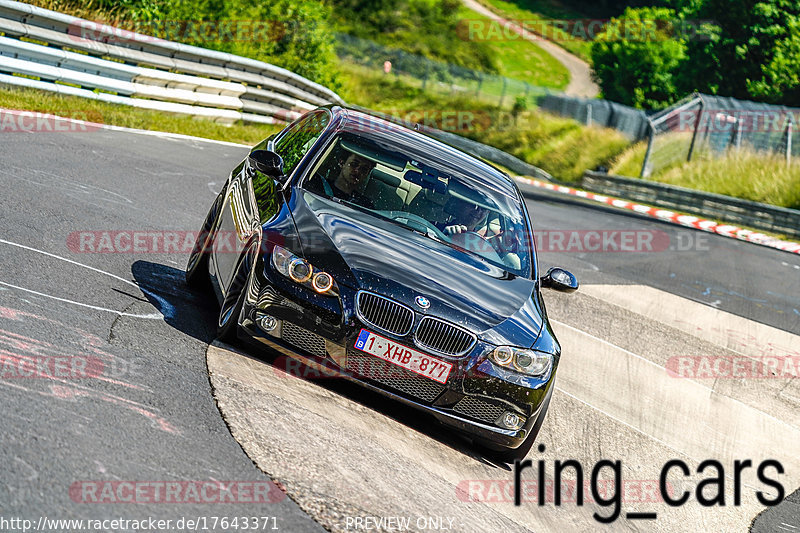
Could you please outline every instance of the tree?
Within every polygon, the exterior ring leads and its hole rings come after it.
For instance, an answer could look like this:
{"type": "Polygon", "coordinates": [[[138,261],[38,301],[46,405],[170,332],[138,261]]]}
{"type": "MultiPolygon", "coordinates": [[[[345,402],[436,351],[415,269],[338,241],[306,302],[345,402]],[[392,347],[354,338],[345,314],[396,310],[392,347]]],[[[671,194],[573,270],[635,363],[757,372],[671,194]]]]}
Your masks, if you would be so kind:
{"type": "Polygon", "coordinates": [[[774,103],[798,104],[800,91],[800,4],[794,0],[706,0],[699,2],[695,1],[682,10],[687,19],[714,21],[712,25],[707,23],[698,36],[688,41],[688,59],[681,73],[678,87],[684,92],[698,91],[774,103]]]}
{"type": "Polygon", "coordinates": [[[333,43],[333,36],[328,23],[330,8],[325,3],[314,0],[275,0],[268,2],[253,2],[245,0],[125,0],[120,2],[125,16],[153,24],[155,28],[176,23],[178,28],[185,26],[174,35],[166,35],[172,40],[249,57],[271,63],[285,68],[335,90],[340,86],[333,43]],[[197,28],[202,21],[210,21],[220,31],[209,38],[187,31],[193,26],[197,28]],[[224,33],[227,26],[232,33],[224,33]]]}
{"type": "Polygon", "coordinates": [[[604,98],[640,108],[659,108],[667,106],[677,100],[676,77],[679,66],[686,56],[686,44],[682,37],[676,33],[678,17],[674,10],[666,8],[627,8],[621,18],[612,18],[592,46],[593,76],[600,86],[604,98]]]}

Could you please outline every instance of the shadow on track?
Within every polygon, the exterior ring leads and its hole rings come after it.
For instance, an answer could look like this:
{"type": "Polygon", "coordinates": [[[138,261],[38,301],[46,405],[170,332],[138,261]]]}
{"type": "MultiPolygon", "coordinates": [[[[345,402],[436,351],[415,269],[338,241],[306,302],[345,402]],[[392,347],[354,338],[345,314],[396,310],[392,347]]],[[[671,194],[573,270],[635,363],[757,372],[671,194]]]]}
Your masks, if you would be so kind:
{"type": "MultiPolygon", "coordinates": [[[[210,289],[206,292],[192,290],[185,283],[183,270],[161,264],[138,260],[131,266],[132,273],[144,296],[164,317],[166,323],[176,329],[205,343],[210,343],[216,338],[216,325],[219,306],[210,289]]],[[[465,437],[441,425],[433,418],[409,408],[404,408],[398,403],[343,379],[310,379],[299,377],[369,408],[411,429],[422,433],[481,463],[510,471],[509,465],[497,461],[489,454],[485,454],[465,437]]],[[[237,346],[230,349],[272,367],[271,371],[284,371],[276,362],[283,360],[278,354],[260,344],[240,342],[237,346]]],[[[314,376],[314,371],[300,364],[299,376],[314,376]]]]}
{"type": "Polygon", "coordinates": [[[146,261],[136,261],[131,268],[134,279],[148,302],[162,314],[166,323],[176,329],[205,343],[211,343],[216,337],[217,304],[212,294],[193,291],[186,286],[184,279],[184,270],[170,266],[146,261]]]}

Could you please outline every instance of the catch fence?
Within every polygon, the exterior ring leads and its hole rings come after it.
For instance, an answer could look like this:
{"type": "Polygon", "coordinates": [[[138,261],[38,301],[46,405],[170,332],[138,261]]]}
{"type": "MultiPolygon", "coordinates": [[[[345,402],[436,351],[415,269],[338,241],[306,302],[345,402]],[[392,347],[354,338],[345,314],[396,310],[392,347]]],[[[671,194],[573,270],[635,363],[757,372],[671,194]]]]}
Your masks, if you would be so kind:
{"type": "Polygon", "coordinates": [[[442,62],[345,34],[336,34],[336,53],[341,59],[368,69],[373,72],[381,72],[401,79],[410,85],[435,94],[453,97],[463,97],[483,101],[500,107],[511,108],[515,102],[525,103],[526,107],[536,106],[539,97],[552,93],[551,89],[532,85],[526,82],[442,62]]]}
{"type": "Polygon", "coordinates": [[[657,172],[699,157],[719,157],[731,151],[747,150],[767,154],[778,154],[786,159],[787,164],[791,164],[792,158],[800,155],[800,144],[796,136],[800,114],[800,109],[696,93],[671,107],[651,116],[647,150],[641,169],[640,177],[647,177],[657,172]]]}

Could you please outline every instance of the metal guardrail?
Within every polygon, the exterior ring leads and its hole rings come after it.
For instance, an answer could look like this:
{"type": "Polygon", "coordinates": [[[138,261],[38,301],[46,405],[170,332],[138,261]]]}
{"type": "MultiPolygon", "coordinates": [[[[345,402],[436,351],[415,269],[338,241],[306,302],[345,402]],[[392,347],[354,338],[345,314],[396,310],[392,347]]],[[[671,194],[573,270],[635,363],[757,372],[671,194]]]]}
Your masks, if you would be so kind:
{"type": "Polygon", "coordinates": [[[581,184],[587,190],[611,196],[617,196],[642,203],[688,213],[743,226],[789,236],[796,238],[800,237],[800,211],[722,195],[637,179],[622,177],[588,171],[584,174],[581,184]]]}
{"type": "MultiPolygon", "coordinates": [[[[260,61],[156,38],[10,0],[0,0],[0,84],[33,88],[111,103],[161,111],[189,114],[224,122],[244,121],[262,123],[275,123],[293,120],[306,111],[330,102],[345,105],[344,101],[333,91],[287,70],[260,61]]],[[[453,145],[522,174],[550,180],[549,174],[500,150],[454,134],[437,130],[428,132],[453,145]]]]}
{"type": "Polygon", "coordinates": [[[345,103],[335,92],[285,69],[260,61],[147,36],[10,0],[0,0],[0,71],[0,83],[35,88],[136,107],[201,116],[227,122],[242,120],[250,122],[273,123],[292,120],[307,110],[329,102],[345,103]]]}

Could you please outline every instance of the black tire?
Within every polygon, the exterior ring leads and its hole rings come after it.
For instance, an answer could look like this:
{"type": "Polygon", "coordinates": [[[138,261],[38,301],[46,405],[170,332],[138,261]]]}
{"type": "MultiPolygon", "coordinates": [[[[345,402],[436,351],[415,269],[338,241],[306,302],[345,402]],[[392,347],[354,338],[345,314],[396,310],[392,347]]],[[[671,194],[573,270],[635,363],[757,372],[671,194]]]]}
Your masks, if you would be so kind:
{"type": "Polygon", "coordinates": [[[185,272],[185,282],[191,289],[206,290],[210,288],[210,284],[208,267],[209,257],[209,246],[213,241],[213,236],[210,232],[214,226],[222,198],[221,193],[215,201],[208,213],[201,230],[197,238],[187,264],[185,272]]]}
{"type": "Polygon", "coordinates": [[[238,320],[242,310],[246,294],[246,290],[252,270],[253,247],[251,244],[242,255],[233,281],[221,305],[218,319],[217,330],[217,338],[222,341],[231,344],[235,344],[238,340],[238,320]]]}
{"type": "Polygon", "coordinates": [[[535,441],[542,426],[549,407],[551,394],[548,394],[544,402],[541,414],[532,428],[530,433],[519,447],[514,449],[507,449],[491,452],[496,459],[506,463],[512,463],[518,460],[521,461],[527,456],[535,441]]]}

